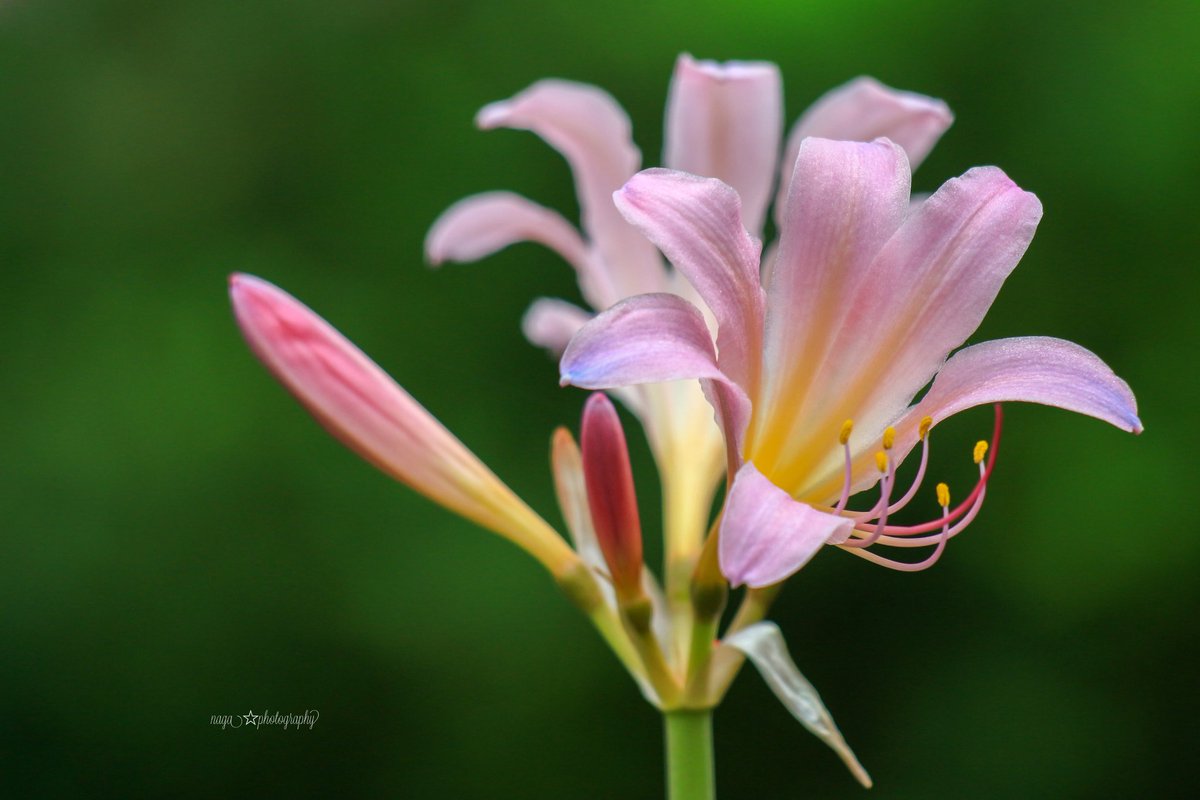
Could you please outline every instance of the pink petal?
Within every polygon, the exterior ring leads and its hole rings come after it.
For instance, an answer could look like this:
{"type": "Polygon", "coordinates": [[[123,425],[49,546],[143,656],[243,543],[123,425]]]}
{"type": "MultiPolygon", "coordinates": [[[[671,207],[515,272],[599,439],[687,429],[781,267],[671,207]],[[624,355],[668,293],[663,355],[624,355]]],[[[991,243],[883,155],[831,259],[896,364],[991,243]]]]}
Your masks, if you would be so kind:
{"type": "Polygon", "coordinates": [[[562,354],[570,340],[593,315],[589,312],[563,300],[548,298],[539,298],[533,302],[524,315],[522,321],[522,331],[530,342],[549,351],[556,357],[562,354]]]}
{"type": "Polygon", "coordinates": [[[831,418],[854,418],[863,431],[882,429],[933,376],[951,350],[959,346],[979,325],[1003,283],[1029,245],[1043,210],[1037,197],[1017,187],[1000,169],[990,167],[973,169],[961,177],[947,182],[912,214],[872,264],[831,352],[842,364],[831,363],[815,380],[839,400],[827,411],[831,418]]]}
{"type": "MultiPolygon", "coordinates": [[[[868,279],[868,268],[884,243],[892,236],[907,215],[910,177],[906,158],[899,146],[885,140],[869,143],[807,139],[801,147],[778,249],[772,265],[768,286],[765,341],[768,376],[764,391],[767,408],[782,408],[801,425],[806,411],[798,405],[800,400],[819,401],[824,393],[813,378],[826,358],[842,361],[843,354],[830,351],[832,340],[851,310],[851,301],[868,279]]],[[[836,432],[822,431],[831,441],[836,432]]]]}
{"type": "Polygon", "coordinates": [[[596,87],[560,80],[542,80],[510,99],[488,105],[477,114],[476,122],[483,129],[506,127],[533,131],[561,153],[572,167],[582,213],[584,230],[599,252],[618,293],[597,307],[602,308],[623,297],[659,289],[663,280],[661,263],[650,245],[615,211],[610,196],[639,168],[641,155],[632,142],[628,117],[611,96],[596,87]]]}
{"type": "Polygon", "coordinates": [[[797,501],[761,474],[752,462],[747,462],[737,473],[726,501],[720,526],[719,555],[722,572],[734,587],[744,584],[756,588],[779,582],[796,572],[827,542],[843,541],[850,533],[854,523],[849,519],[819,511],[808,505],[797,501]]]}
{"type": "Polygon", "coordinates": [[[611,389],[641,384],[693,379],[700,379],[726,438],[728,459],[731,465],[738,463],[742,435],[750,415],[750,402],[744,391],[727,377],[718,366],[710,333],[700,311],[677,295],[661,293],[636,296],[621,302],[584,325],[568,346],[560,363],[561,384],[591,389],[611,389]]]}
{"type": "Polygon", "coordinates": [[[774,183],[782,133],[782,88],[778,67],[766,62],[731,62],[697,61],[685,53],[677,60],[668,100],[665,139],[664,165],[672,169],[721,180],[734,188],[740,197],[746,227],[753,233],[761,230],[774,183]]]}
{"type": "Polygon", "coordinates": [[[711,336],[699,310],[685,300],[674,295],[661,293],[632,297],[603,312],[582,327],[567,347],[560,364],[561,384],[590,389],[600,389],[694,378],[725,379],[724,375],[718,367],[711,336]]]}
{"type": "Polygon", "coordinates": [[[1097,418],[1128,432],[1141,433],[1144,428],[1137,414],[1137,402],[1127,383],[1117,376],[1099,357],[1080,345],[1056,338],[1030,336],[989,341],[962,349],[947,360],[922,400],[911,408],[897,425],[897,446],[911,447],[916,440],[916,427],[924,416],[932,416],[935,425],[952,415],[971,407],[1000,402],[1031,402],[1056,407],[1097,418]]]}
{"type": "Polygon", "coordinates": [[[498,191],[479,194],[462,199],[443,212],[430,229],[425,240],[426,257],[435,267],[447,261],[466,262],[478,260],[517,242],[530,241],[539,243],[555,251],[581,273],[587,270],[587,248],[576,229],[555,212],[513,193],[498,191]]]}
{"type": "Polygon", "coordinates": [[[266,366],[330,433],[379,469],[449,509],[503,535],[529,550],[553,571],[576,558],[563,541],[456,438],[366,356],[320,317],[289,295],[266,281],[247,275],[233,275],[230,282],[230,293],[237,321],[250,347],[266,366]]]}
{"type": "Polygon", "coordinates": [[[618,209],[656,245],[695,288],[715,316],[718,326],[717,342],[722,370],[749,394],[757,389],[764,296],[759,281],[760,243],[751,237],[742,224],[738,194],[721,181],[669,170],[653,169],[638,173],[614,196],[618,209]]]}
{"type": "Polygon", "coordinates": [[[941,136],[953,122],[953,115],[943,101],[914,93],[894,90],[869,77],[859,77],[827,93],[816,101],[796,122],[789,134],[783,160],[779,201],[776,210],[777,218],[782,212],[782,204],[802,140],[807,137],[866,142],[881,137],[889,138],[906,150],[911,167],[914,172],[941,136]]]}

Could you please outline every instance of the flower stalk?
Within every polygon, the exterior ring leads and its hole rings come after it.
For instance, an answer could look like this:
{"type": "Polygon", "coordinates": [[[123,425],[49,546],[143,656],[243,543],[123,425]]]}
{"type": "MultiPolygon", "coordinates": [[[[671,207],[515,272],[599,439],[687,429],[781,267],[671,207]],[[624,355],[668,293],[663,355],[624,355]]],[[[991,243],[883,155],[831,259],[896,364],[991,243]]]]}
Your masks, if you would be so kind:
{"type": "Polygon", "coordinates": [[[698,710],[687,709],[671,711],[664,714],[667,793],[668,800],[715,800],[715,771],[713,753],[712,708],[698,710]]]}

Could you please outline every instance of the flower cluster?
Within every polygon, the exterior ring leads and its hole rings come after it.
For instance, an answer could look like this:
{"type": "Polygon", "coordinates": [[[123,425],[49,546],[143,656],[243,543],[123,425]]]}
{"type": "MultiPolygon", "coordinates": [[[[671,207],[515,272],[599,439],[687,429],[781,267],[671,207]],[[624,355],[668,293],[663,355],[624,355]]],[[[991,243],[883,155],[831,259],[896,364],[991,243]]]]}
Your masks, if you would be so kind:
{"type": "Polygon", "coordinates": [[[230,282],[235,315],[251,348],[327,429],[374,465],[449,509],[512,540],[540,561],[601,632],[651,702],[668,711],[714,707],[747,655],[798,719],[835,749],[864,784],[869,782],[815,693],[793,664],[777,627],[762,620],[777,587],[827,544],[894,569],[930,567],[980,511],[998,448],[1002,401],[1036,402],[1086,414],[1133,433],[1142,430],[1131,390],[1100,359],[1076,344],[1044,337],[1011,338],[959,348],[974,331],[1031,241],[1042,212],[1039,201],[994,167],[973,168],[921,201],[910,197],[911,173],[953,121],[945,103],[861,78],[828,93],[801,116],[783,143],[781,78],[773,64],[697,62],[685,54],[677,63],[669,94],[664,168],[642,170],[627,117],[609,95],[594,87],[549,79],[479,112],[479,127],[531,129],[564,155],[573,170],[582,214],[581,231],[549,209],[507,192],[491,192],[462,200],[437,219],[425,243],[431,263],[474,260],[521,240],[541,242],[574,267],[588,309],[545,297],[533,303],[522,324],[529,339],[561,357],[561,383],[614,393],[641,422],[655,457],[663,487],[665,560],[660,581],[643,564],[640,516],[622,427],[614,406],[599,392],[586,401],[579,446],[565,428],[553,434],[552,470],[571,545],[375,364],[301,303],[263,280],[238,274],[230,282]],[[945,483],[935,487],[940,514],[922,525],[897,525],[889,520],[916,496],[925,475],[933,429],[948,416],[983,403],[996,406],[993,437],[974,446],[979,482],[954,506],[945,483]],[[717,630],[729,588],[749,586],[731,626],[717,630]],[[906,489],[897,485],[898,467],[919,448],[917,475],[906,489]],[[921,561],[893,559],[877,551],[881,548],[932,548],[921,561]],[[773,198],[778,241],[764,250],[760,238],[773,198]],[[727,489],[715,522],[708,511],[722,479],[727,489]]]}

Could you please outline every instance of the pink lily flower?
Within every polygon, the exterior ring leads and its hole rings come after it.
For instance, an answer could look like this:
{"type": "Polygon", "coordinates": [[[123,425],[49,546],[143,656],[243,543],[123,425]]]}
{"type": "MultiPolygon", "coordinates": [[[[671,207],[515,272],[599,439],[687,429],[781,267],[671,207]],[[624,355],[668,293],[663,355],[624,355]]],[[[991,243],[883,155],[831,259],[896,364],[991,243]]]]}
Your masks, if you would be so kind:
{"type": "MultiPolygon", "coordinates": [[[[644,293],[671,293],[699,308],[715,328],[707,298],[697,294],[692,276],[665,266],[653,245],[614,207],[612,197],[639,169],[642,156],[632,141],[629,118],[612,97],[597,87],[560,80],[541,80],[511,99],[487,105],[475,119],[481,129],[504,127],[531,130],[564,155],[573,171],[582,217],[582,233],[557,213],[511,192],[490,192],[462,199],[441,215],[427,235],[426,250],[430,263],[477,260],[518,241],[535,241],[559,253],[576,271],[584,301],[600,312],[627,298],[644,293]]],[[[677,60],[667,103],[663,163],[669,168],[717,178],[732,186],[742,199],[742,222],[753,235],[759,235],[778,182],[787,187],[802,139],[813,136],[866,141],[888,135],[905,149],[912,166],[921,161],[952,122],[951,112],[941,101],[888,88],[869,78],[859,78],[822,96],[792,127],[780,162],[783,121],[781,80],[777,67],[766,62],[700,62],[685,54],[677,60]]],[[[724,443],[704,397],[693,380],[618,388],[615,392],[642,422],[663,479],[668,588],[680,614],[688,607],[686,585],[706,528],[712,495],[724,468],[724,443]]],[[[593,313],[562,300],[543,298],[534,301],[523,321],[525,336],[557,357],[593,313]]]]}
{"type": "Polygon", "coordinates": [[[972,334],[1032,239],[1042,212],[1040,202],[995,167],[976,168],[945,184],[921,205],[910,208],[910,161],[903,147],[885,138],[864,144],[809,138],[801,142],[781,216],[777,253],[765,273],[760,272],[761,245],[748,229],[738,190],[719,180],[659,168],[638,173],[615,196],[617,207],[686,276],[717,320],[715,347],[703,310],[680,296],[657,292],[626,299],[587,323],[574,337],[561,362],[562,382],[593,389],[700,378],[728,442],[729,489],[719,528],[720,568],[733,586],[765,587],[791,576],[825,543],[899,570],[927,567],[979,510],[995,453],[984,464],[985,442],[975,447],[981,480],[963,503],[952,509],[945,486],[938,487],[942,516],[922,526],[892,526],[887,518],[910,500],[923,476],[932,427],[965,408],[1008,401],[1036,402],[1086,414],[1136,434],[1142,430],[1131,389],[1094,354],[1070,342],[1044,337],[1011,338],[974,345],[947,356],[972,334]],[[868,547],[934,545],[934,555],[916,564],[886,559],[868,547]],[[922,464],[912,488],[902,494],[895,487],[897,467],[921,442],[922,464]],[[879,484],[879,499],[857,512],[847,507],[850,496],[879,484]],[[919,402],[912,399],[933,380],[919,402]]]}

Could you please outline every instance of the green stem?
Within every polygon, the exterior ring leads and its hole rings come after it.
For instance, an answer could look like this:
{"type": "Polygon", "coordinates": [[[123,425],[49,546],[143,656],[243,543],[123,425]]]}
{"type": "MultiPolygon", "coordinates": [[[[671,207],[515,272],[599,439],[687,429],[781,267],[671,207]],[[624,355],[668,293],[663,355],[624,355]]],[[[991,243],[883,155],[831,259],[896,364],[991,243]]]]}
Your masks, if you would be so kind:
{"type": "Polygon", "coordinates": [[[667,800],[714,800],[715,794],[712,729],[712,709],[671,711],[664,714],[667,770],[667,800]]]}

